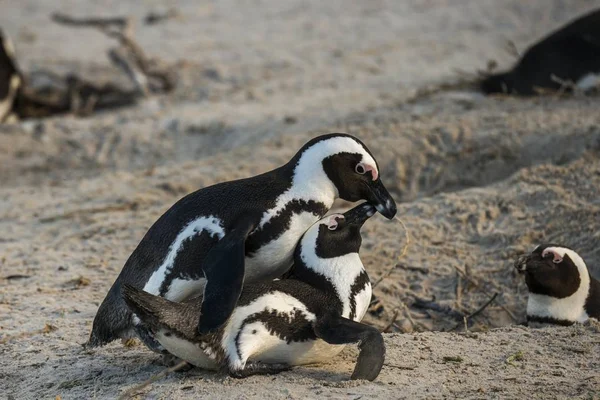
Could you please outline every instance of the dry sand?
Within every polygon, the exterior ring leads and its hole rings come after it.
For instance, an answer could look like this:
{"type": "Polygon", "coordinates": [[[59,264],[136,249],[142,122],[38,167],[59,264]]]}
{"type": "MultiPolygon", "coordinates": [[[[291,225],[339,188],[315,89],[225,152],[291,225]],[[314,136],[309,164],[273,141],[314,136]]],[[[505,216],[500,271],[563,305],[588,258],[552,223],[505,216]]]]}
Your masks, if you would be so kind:
{"type": "MultiPolygon", "coordinates": [[[[570,328],[530,329],[514,325],[524,319],[526,287],[511,265],[516,255],[543,241],[561,242],[576,248],[600,277],[600,115],[597,98],[489,99],[471,92],[443,91],[431,96],[415,96],[417,90],[455,80],[454,67],[473,72],[491,58],[509,66],[510,58],[502,49],[507,39],[520,47],[597,4],[593,1],[505,1],[323,2],[319,1],[241,2],[232,1],[202,2],[179,1],[179,18],[149,28],[138,23],[137,36],[150,53],[175,61],[183,82],[171,97],[150,99],[135,107],[82,119],[61,117],[0,127],[0,341],[0,398],[113,398],[164,368],[154,363],[156,356],[140,346],[127,348],[118,343],[90,352],[83,350],[95,311],[130,253],[156,218],[185,193],[219,181],[252,175],[282,164],[310,137],[333,131],[345,131],[363,138],[379,161],[382,177],[399,202],[399,214],[411,234],[411,244],[396,269],[374,289],[386,309],[380,316],[368,316],[365,321],[379,327],[387,326],[398,311],[396,324],[386,336],[387,360],[379,379],[374,383],[348,381],[357,350],[349,348],[329,365],[293,369],[276,377],[254,377],[241,381],[197,370],[174,374],[138,392],[138,398],[574,398],[600,398],[600,329],[597,322],[570,328]],[[463,322],[448,313],[421,310],[413,305],[415,297],[432,299],[465,315],[476,310],[497,292],[496,300],[472,321],[469,334],[439,331],[464,331],[463,322]],[[48,323],[57,329],[34,335],[48,323]]],[[[160,2],[40,2],[28,0],[0,5],[0,26],[14,38],[20,63],[27,72],[44,66],[60,72],[70,70],[116,78],[103,53],[110,43],[94,31],[76,31],[52,25],[47,15],[58,8],[79,15],[130,14],[140,21],[147,11],[160,9],[160,2]]],[[[374,282],[394,266],[404,245],[403,227],[377,216],[365,225],[362,258],[374,282]]]]}

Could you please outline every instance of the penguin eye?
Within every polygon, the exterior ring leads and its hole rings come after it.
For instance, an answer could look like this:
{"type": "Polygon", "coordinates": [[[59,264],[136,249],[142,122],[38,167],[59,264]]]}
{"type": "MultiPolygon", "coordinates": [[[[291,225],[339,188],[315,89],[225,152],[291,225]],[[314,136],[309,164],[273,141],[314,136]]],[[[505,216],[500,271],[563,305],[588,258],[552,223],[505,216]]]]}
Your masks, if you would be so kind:
{"type": "Polygon", "coordinates": [[[328,229],[332,231],[336,230],[338,225],[337,223],[333,224],[328,225],[328,229]]]}
{"type": "Polygon", "coordinates": [[[356,173],[361,174],[359,175],[364,175],[366,173],[366,169],[362,163],[360,163],[356,165],[355,169],[356,173]]]}

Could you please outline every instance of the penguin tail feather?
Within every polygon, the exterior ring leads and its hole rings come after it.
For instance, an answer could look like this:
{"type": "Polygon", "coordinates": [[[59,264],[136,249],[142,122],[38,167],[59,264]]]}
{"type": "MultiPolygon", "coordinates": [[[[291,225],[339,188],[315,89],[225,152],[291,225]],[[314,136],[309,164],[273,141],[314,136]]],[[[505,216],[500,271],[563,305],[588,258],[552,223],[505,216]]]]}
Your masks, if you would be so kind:
{"type": "Polygon", "coordinates": [[[198,336],[197,330],[202,302],[202,298],[193,299],[184,303],[174,302],[158,296],[151,294],[127,284],[122,287],[122,295],[126,303],[133,313],[146,325],[155,329],[161,327],[175,331],[191,339],[198,336]]]}
{"type": "Polygon", "coordinates": [[[162,304],[161,299],[164,303],[169,301],[162,298],[148,293],[129,284],[125,284],[123,287],[121,292],[126,304],[133,313],[145,323],[158,323],[158,312],[160,309],[162,304]]]}

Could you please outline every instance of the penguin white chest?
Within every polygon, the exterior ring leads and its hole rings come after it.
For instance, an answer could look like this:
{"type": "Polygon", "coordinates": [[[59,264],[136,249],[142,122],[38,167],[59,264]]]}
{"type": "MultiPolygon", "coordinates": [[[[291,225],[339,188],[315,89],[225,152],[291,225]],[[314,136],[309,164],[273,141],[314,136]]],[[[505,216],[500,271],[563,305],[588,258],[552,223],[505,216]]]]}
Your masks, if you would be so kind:
{"type": "Polygon", "coordinates": [[[355,304],[356,314],[354,320],[360,322],[366,313],[370,304],[372,296],[372,288],[370,282],[360,291],[356,295],[354,298],[355,304]]]}
{"type": "Polygon", "coordinates": [[[257,279],[265,279],[278,277],[289,269],[293,260],[293,254],[298,242],[307,229],[320,218],[311,212],[301,212],[292,214],[288,227],[280,236],[261,247],[250,257],[246,257],[246,280],[251,281],[257,279]]]}

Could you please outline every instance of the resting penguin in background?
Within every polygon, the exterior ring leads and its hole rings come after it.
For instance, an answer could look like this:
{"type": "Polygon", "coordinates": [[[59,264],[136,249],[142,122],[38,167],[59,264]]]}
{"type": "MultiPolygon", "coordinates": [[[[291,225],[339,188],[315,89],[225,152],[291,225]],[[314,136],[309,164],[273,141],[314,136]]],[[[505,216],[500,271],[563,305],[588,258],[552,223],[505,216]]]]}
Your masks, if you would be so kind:
{"type": "Polygon", "coordinates": [[[250,375],[276,373],[295,365],[327,362],[342,350],[344,344],[360,342],[360,354],[351,378],[374,380],[378,375],[384,362],[385,348],[381,333],[375,328],[360,323],[368,308],[371,296],[371,285],[358,253],[361,245],[360,229],[364,222],[376,212],[372,205],[364,203],[343,214],[333,214],[314,224],[303,236],[295,251],[294,262],[289,278],[270,282],[245,285],[237,305],[228,321],[216,332],[205,335],[198,334],[196,327],[202,304],[201,298],[182,303],[173,302],[127,285],[123,286],[123,295],[127,304],[163,347],[172,354],[197,366],[209,369],[225,368],[233,377],[245,377],[250,375]]]}
{"type": "Polygon", "coordinates": [[[480,88],[485,94],[502,93],[522,95],[534,95],[538,93],[536,89],[559,90],[562,86],[561,82],[573,82],[577,88],[585,91],[598,86],[600,82],[600,10],[596,10],[575,20],[529,48],[511,71],[488,76],[480,82],[480,88]]]}
{"type": "Polygon", "coordinates": [[[21,77],[16,65],[14,52],[12,44],[7,36],[6,37],[0,28],[0,123],[5,122],[12,113],[14,102],[22,82],[21,77]]]}
{"type": "Polygon", "coordinates": [[[121,296],[121,288],[126,284],[173,301],[182,301],[202,294],[204,299],[197,323],[198,333],[206,333],[218,328],[230,315],[236,304],[244,284],[271,280],[284,274],[292,266],[293,252],[300,238],[309,227],[327,213],[336,198],[352,201],[367,200],[383,215],[391,220],[396,214],[396,204],[381,181],[377,163],[367,147],[355,137],[344,134],[330,134],[315,138],[302,147],[288,163],[272,171],[250,178],[221,183],[201,189],[181,199],[173,206],[151,227],[130,257],[97,312],[88,344],[92,347],[105,344],[119,338],[131,337],[134,331],[153,351],[163,350],[137,322],[121,296]]]}
{"type": "Polygon", "coordinates": [[[527,307],[527,318],[528,322],[568,325],[578,322],[584,322],[591,317],[600,319],[600,282],[591,276],[583,259],[574,251],[564,246],[549,244],[542,244],[534,249],[531,254],[519,257],[515,263],[515,268],[521,273],[525,274],[526,282],[529,292],[529,297],[527,307]]]}

